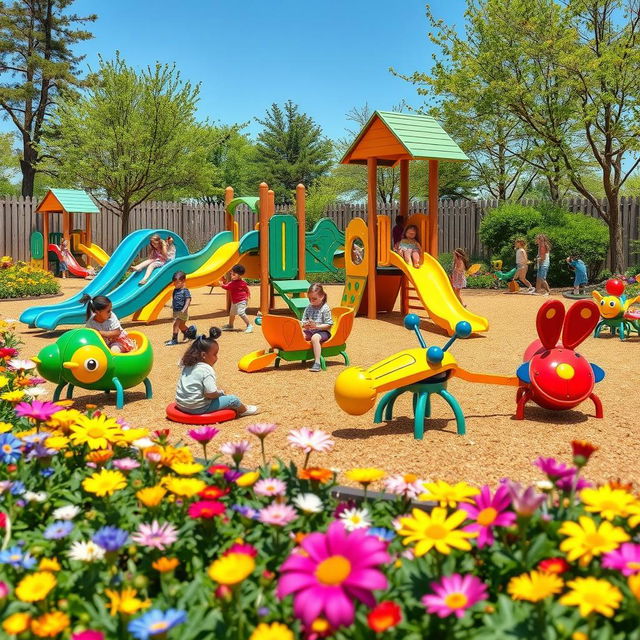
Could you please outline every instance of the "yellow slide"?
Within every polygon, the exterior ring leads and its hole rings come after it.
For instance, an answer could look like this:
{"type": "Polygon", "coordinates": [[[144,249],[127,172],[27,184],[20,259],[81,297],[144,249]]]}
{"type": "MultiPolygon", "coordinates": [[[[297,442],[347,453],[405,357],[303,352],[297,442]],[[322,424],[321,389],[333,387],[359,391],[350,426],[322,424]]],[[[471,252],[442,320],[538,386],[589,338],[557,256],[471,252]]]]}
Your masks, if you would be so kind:
{"type": "MultiPolygon", "coordinates": [[[[191,289],[208,286],[215,283],[239,261],[239,242],[229,242],[222,245],[201,267],[186,276],[186,287],[191,289]]],[[[134,315],[132,319],[148,323],[157,319],[164,306],[171,297],[174,289],[173,285],[168,285],[158,296],[134,315]]]]}
{"type": "Polygon", "coordinates": [[[110,257],[101,247],[94,243],[89,246],[79,243],[78,245],[78,249],[90,258],[96,261],[100,266],[104,266],[110,258],[110,257]]]}
{"type": "Polygon", "coordinates": [[[422,303],[433,322],[447,331],[449,335],[454,335],[455,325],[460,321],[470,322],[473,332],[483,332],[488,330],[489,326],[488,320],[467,310],[458,300],[453,290],[448,276],[438,261],[425,251],[423,264],[417,269],[406,263],[402,257],[394,251],[389,251],[389,264],[403,271],[412,283],[422,303]]]}

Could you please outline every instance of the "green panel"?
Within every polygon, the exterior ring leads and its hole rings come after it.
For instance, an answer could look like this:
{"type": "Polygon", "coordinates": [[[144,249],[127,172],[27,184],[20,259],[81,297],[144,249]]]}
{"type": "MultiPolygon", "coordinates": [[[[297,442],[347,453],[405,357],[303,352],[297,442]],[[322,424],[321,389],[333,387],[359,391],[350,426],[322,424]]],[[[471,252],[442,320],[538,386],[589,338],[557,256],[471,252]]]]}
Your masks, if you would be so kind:
{"type": "Polygon", "coordinates": [[[87,192],[82,190],[62,189],[55,188],[50,190],[68,213],[100,213],[100,210],[87,192]]]}
{"type": "Polygon", "coordinates": [[[269,223],[269,276],[274,279],[291,279],[296,278],[298,271],[298,222],[294,216],[286,214],[273,215],[269,223]]]}
{"type": "Polygon", "coordinates": [[[44,256],[44,241],[43,234],[38,231],[33,231],[30,237],[30,250],[32,259],[37,260],[42,260],[44,256]]]}
{"type": "Polygon", "coordinates": [[[308,281],[304,280],[298,280],[282,281],[272,280],[271,283],[276,294],[280,296],[298,318],[302,317],[304,310],[309,304],[308,298],[304,297],[293,297],[299,294],[306,292],[310,285],[308,281]]]}
{"type": "Polygon", "coordinates": [[[50,232],[49,235],[49,244],[55,244],[60,245],[64,237],[63,233],[59,232],[50,232]]]}
{"type": "Polygon", "coordinates": [[[236,209],[239,205],[243,204],[247,205],[250,210],[257,215],[259,212],[259,197],[249,196],[251,197],[237,197],[231,200],[226,207],[227,212],[231,215],[234,215],[236,209]]]}
{"type": "Polygon", "coordinates": [[[337,272],[337,268],[334,266],[333,262],[336,251],[344,247],[344,232],[340,231],[333,220],[326,218],[322,218],[317,222],[312,231],[306,233],[306,252],[305,267],[307,273],[337,272]]]}
{"type": "MultiPolygon", "coordinates": [[[[294,351],[286,351],[278,349],[278,357],[287,361],[292,361],[313,360],[314,358],[313,349],[294,351]]],[[[331,357],[339,355],[344,351],[346,351],[346,344],[336,345],[329,347],[322,347],[321,355],[324,357],[331,357]]]]}
{"type": "Polygon", "coordinates": [[[239,249],[240,254],[254,252],[258,249],[259,245],[259,230],[252,230],[243,235],[240,240],[239,249]]]}

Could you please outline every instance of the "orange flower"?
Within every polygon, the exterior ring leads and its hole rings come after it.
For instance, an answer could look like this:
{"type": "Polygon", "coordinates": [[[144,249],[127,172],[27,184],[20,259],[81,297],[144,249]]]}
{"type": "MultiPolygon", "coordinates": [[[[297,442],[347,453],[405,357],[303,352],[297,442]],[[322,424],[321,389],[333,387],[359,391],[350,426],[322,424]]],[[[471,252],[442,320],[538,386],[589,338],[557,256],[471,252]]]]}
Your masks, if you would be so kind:
{"type": "Polygon", "coordinates": [[[631,492],[633,488],[633,482],[624,482],[619,478],[615,479],[611,479],[607,484],[611,489],[620,489],[629,492],[631,492]]]}
{"type": "Polygon", "coordinates": [[[31,630],[37,637],[55,637],[70,626],[70,620],[68,615],[60,611],[51,611],[31,620],[31,630]]]}
{"type": "Polygon", "coordinates": [[[99,465],[104,464],[114,455],[112,451],[107,449],[100,449],[90,452],[86,457],[87,461],[95,463],[99,465]]]}
{"type": "Polygon", "coordinates": [[[176,558],[168,558],[164,556],[158,559],[152,563],[152,567],[161,573],[166,573],[174,570],[179,564],[179,560],[176,558]]]}
{"type": "Polygon", "coordinates": [[[399,624],[402,618],[402,613],[400,607],[395,603],[391,601],[385,601],[380,603],[368,614],[367,619],[369,627],[378,634],[399,624]]]}
{"type": "Polygon", "coordinates": [[[570,566],[564,558],[560,557],[551,557],[553,558],[548,558],[541,561],[538,566],[538,569],[543,572],[555,574],[560,575],[568,570],[570,566]]]}
{"type": "Polygon", "coordinates": [[[305,469],[299,470],[298,475],[299,479],[310,480],[321,483],[327,483],[332,479],[334,474],[328,469],[316,467],[310,467],[305,469]]]}
{"type": "Polygon", "coordinates": [[[586,465],[589,459],[594,452],[598,450],[597,446],[585,440],[573,440],[571,443],[573,455],[573,462],[579,467],[586,465]]]}

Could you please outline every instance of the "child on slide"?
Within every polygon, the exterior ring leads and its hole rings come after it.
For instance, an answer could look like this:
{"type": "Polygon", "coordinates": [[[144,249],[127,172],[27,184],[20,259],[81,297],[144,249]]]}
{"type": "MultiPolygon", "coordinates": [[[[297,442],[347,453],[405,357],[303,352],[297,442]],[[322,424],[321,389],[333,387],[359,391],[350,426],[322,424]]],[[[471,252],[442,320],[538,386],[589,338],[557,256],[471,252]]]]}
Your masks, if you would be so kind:
{"type": "Polygon", "coordinates": [[[145,269],[145,274],[138,284],[142,286],[146,284],[153,270],[163,266],[168,260],[166,242],[160,238],[159,234],[154,234],[150,239],[150,243],[148,253],[148,258],[137,265],[132,267],[133,271],[139,272],[145,269]]]}
{"type": "Polygon", "coordinates": [[[308,371],[317,372],[321,371],[321,344],[327,341],[331,335],[330,331],[333,324],[333,320],[330,308],[327,303],[327,295],[322,286],[316,283],[311,285],[308,290],[307,294],[310,304],[305,308],[301,322],[305,339],[311,343],[314,356],[314,362],[308,371]]]}
{"type": "Polygon", "coordinates": [[[419,267],[422,259],[422,248],[417,239],[418,229],[416,225],[410,225],[405,228],[403,236],[398,245],[397,251],[407,263],[417,268],[419,267]]]}

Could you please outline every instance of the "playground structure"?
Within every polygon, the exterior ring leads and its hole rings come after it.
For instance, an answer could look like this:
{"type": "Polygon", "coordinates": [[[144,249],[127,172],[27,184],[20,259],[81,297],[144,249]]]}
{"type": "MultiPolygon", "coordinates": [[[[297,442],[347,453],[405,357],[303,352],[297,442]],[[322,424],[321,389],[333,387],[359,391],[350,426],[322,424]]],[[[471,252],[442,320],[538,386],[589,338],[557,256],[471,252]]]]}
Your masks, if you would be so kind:
{"type": "Polygon", "coordinates": [[[547,409],[564,410],[573,408],[589,398],[595,403],[597,419],[602,417],[602,406],[592,387],[604,377],[602,369],[589,363],[573,350],[590,334],[598,320],[596,305],[590,301],[580,301],[573,305],[567,314],[561,302],[552,299],[539,308],[536,322],[539,337],[526,350],[523,363],[518,369],[516,377],[470,372],[459,366],[449,350],[457,338],[469,337],[471,326],[463,320],[456,325],[454,335],[443,347],[427,346],[420,332],[420,319],[414,314],[406,315],[404,323],[406,328],[415,332],[421,348],[405,349],[366,368],[348,367],[337,377],[334,388],[335,399],[340,408],[350,415],[362,415],[374,407],[378,394],[386,392],[375,411],[374,422],[392,419],[394,404],[399,396],[407,392],[413,393],[414,427],[414,438],[423,439],[425,421],[431,414],[430,397],[437,394],[450,405],[455,415],[458,435],[462,435],[466,432],[465,418],[460,405],[447,389],[447,383],[453,376],[472,383],[518,386],[516,419],[523,419],[526,402],[532,401],[547,409]],[[562,345],[556,344],[562,332],[562,345]]]}
{"type": "Polygon", "coordinates": [[[66,399],[72,399],[74,387],[108,392],[116,390],[116,407],[120,410],[124,405],[124,390],[144,383],[147,399],[152,398],[152,387],[148,376],[153,366],[153,350],[147,337],[142,332],[132,331],[127,334],[137,343],[137,348],[127,353],[112,353],[98,332],[87,327],[66,332],[54,343],[47,346],[33,359],[41,376],[57,385],[53,398],[54,402],[58,400],[63,389],[67,387],[66,399]]]}
{"type": "Polygon", "coordinates": [[[592,291],[592,297],[596,300],[601,318],[595,329],[594,337],[600,337],[602,329],[608,328],[612,336],[618,335],[622,342],[635,331],[640,335],[640,311],[631,309],[632,305],[640,301],[640,296],[627,298],[625,294],[626,285],[623,281],[613,277],[606,282],[605,288],[608,295],[604,296],[597,291],[592,291]]]}

